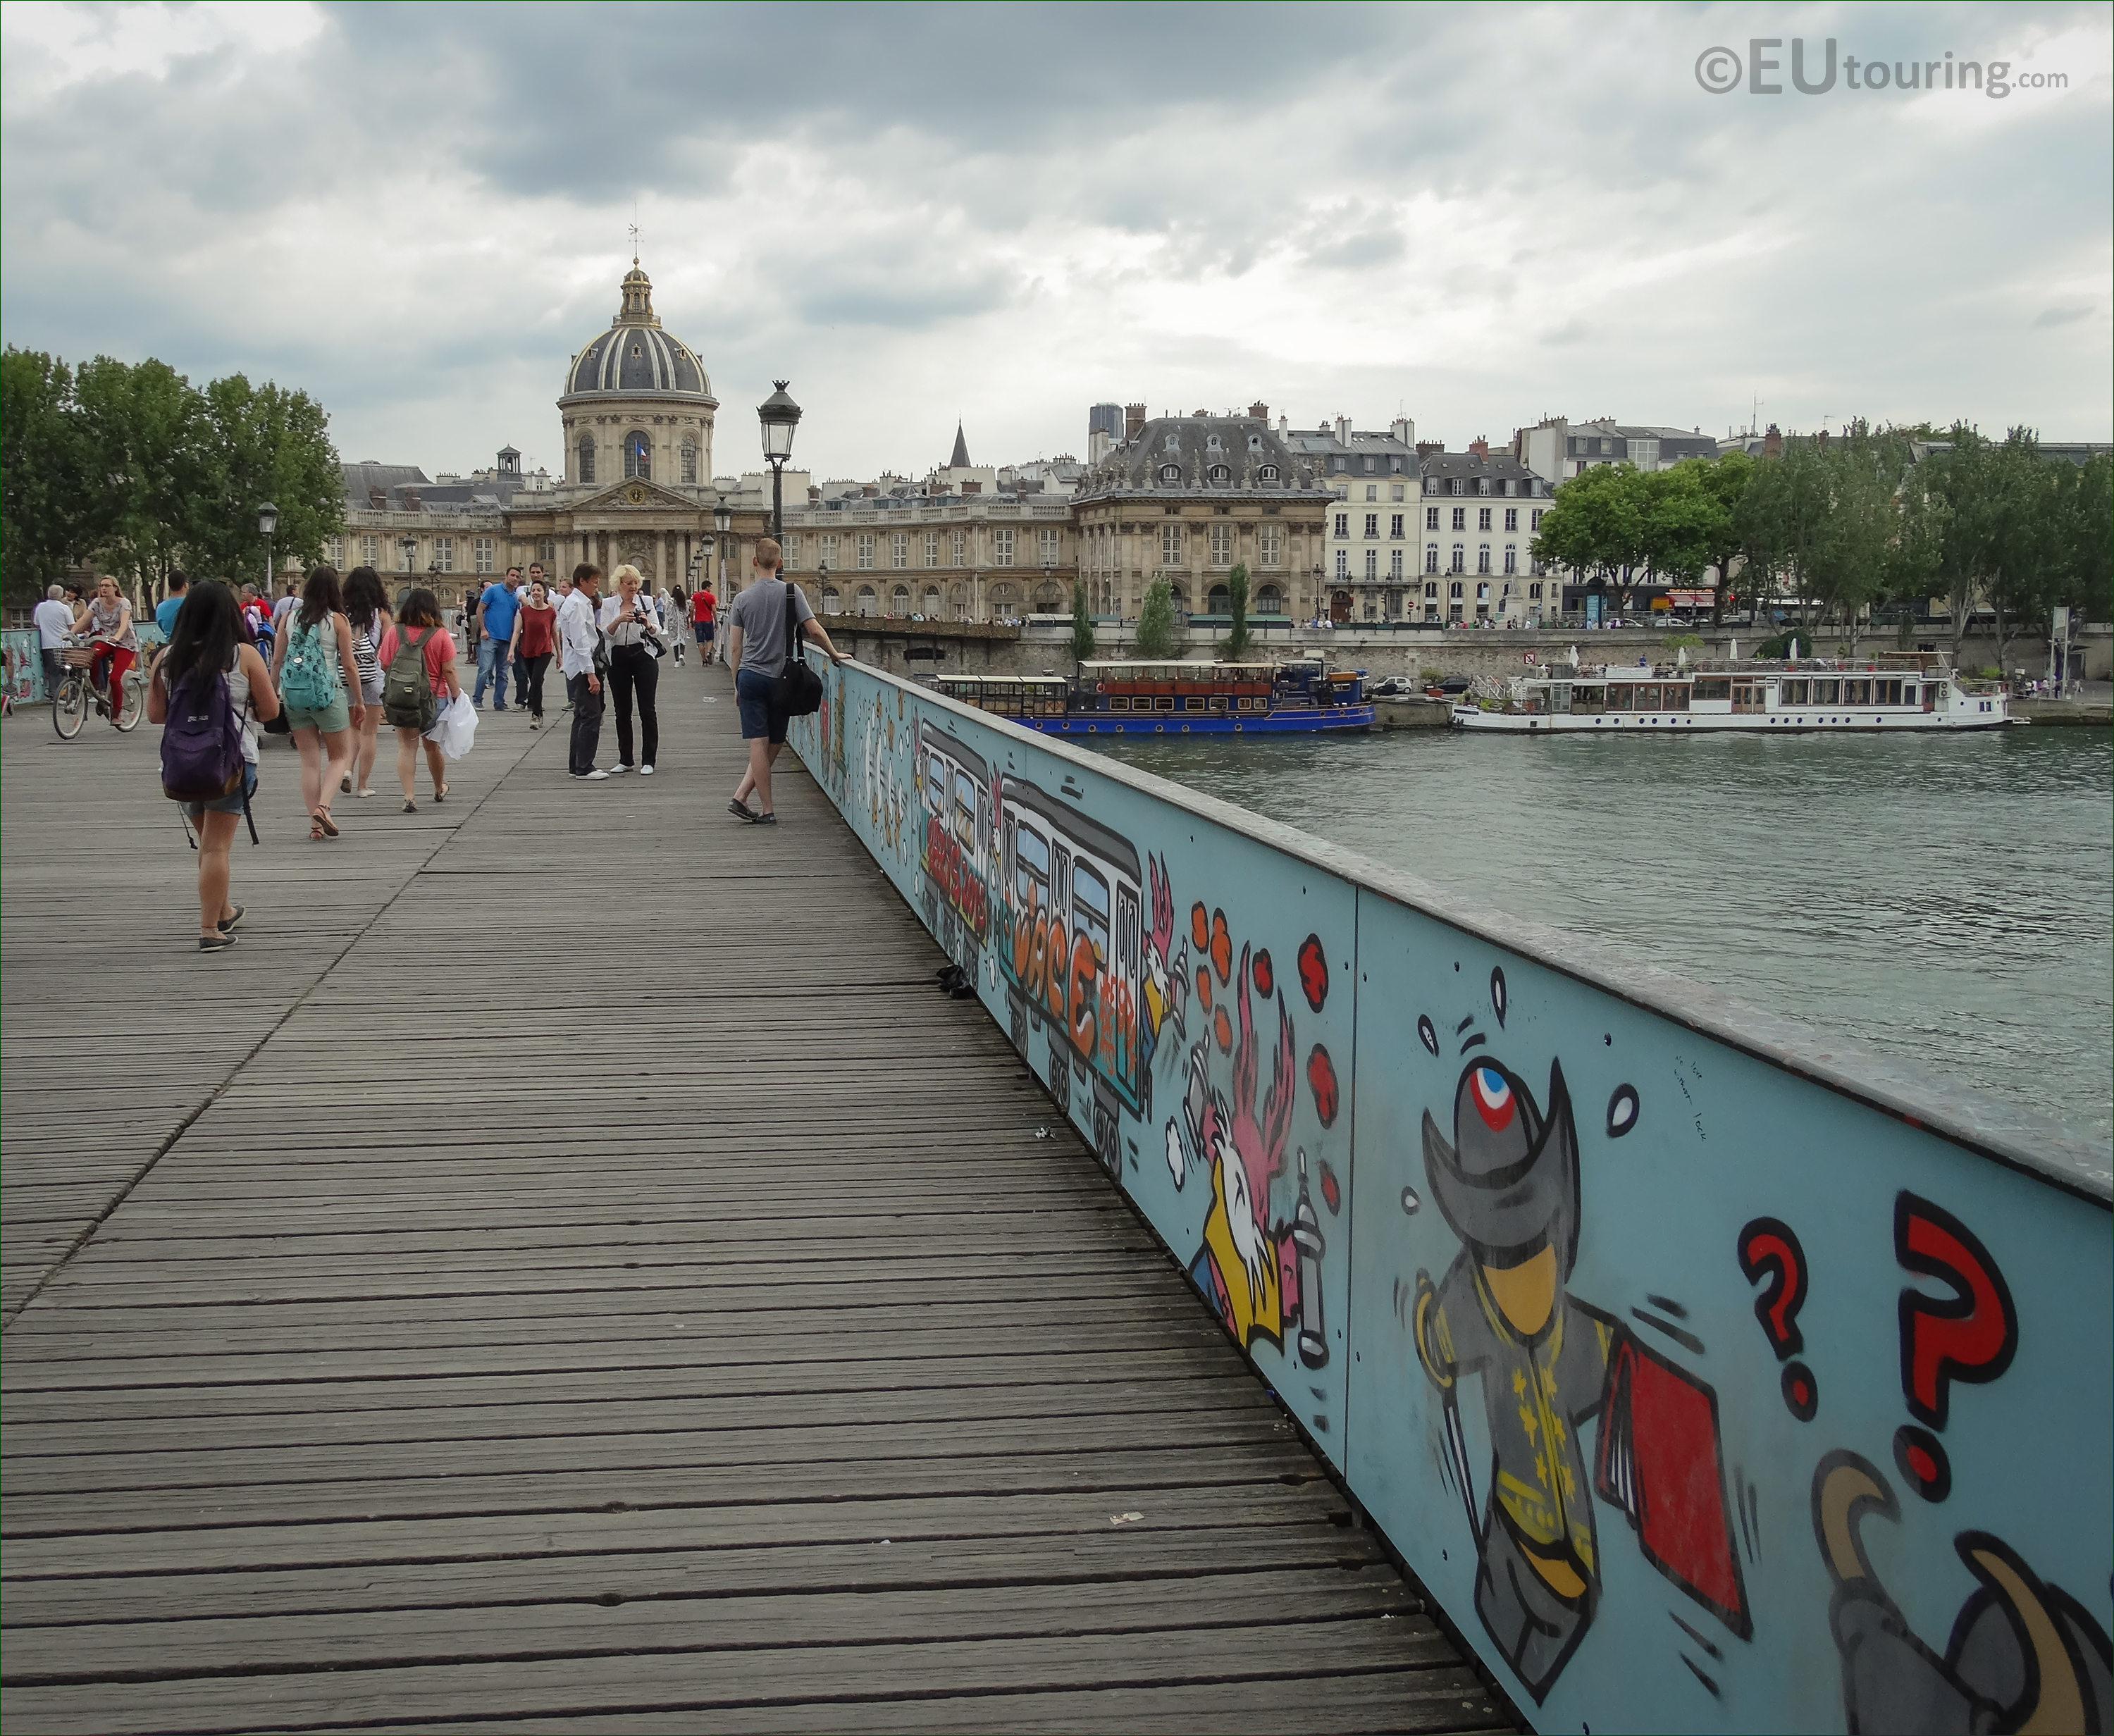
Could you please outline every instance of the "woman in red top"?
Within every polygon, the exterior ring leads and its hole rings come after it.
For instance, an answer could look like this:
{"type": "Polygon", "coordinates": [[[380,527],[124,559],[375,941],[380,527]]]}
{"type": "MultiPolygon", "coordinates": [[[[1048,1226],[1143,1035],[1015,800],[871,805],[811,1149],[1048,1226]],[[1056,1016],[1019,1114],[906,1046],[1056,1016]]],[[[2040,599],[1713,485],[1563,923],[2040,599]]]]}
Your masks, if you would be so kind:
{"type": "MultiPolygon", "coordinates": [[[[462,692],[453,640],[442,625],[438,600],[431,590],[419,587],[407,596],[396,623],[385,632],[378,654],[385,674],[403,641],[421,649],[428,686],[443,707],[462,692]]],[[[445,761],[438,744],[423,738],[416,726],[397,725],[398,771],[405,813],[415,812],[414,783],[418,747],[423,739],[436,804],[443,802],[447,788],[444,776],[445,761]]]]}
{"type": "Polygon", "coordinates": [[[556,608],[550,604],[544,584],[534,580],[528,587],[527,599],[516,614],[511,653],[520,676],[517,682],[517,703],[530,710],[532,730],[540,729],[542,715],[542,685],[544,675],[554,652],[556,608]]]}
{"type": "Polygon", "coordinates": [[[716,597],[708,586],[702,585],[691,599],[694,637],[699,650],[701,663],[710,664],[715,660],[714,650],[716,597]]]}

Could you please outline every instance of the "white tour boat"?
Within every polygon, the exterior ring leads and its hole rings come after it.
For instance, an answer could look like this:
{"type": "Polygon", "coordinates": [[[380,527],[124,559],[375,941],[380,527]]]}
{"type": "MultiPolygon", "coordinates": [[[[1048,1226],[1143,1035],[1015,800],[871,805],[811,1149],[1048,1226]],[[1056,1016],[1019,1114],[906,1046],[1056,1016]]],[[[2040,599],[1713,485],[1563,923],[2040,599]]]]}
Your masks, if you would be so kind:
{"type": "Polygon", "coordinates": [[[2008,722],[2006,689],[1999,683],[1964,678],[1932,653],[1885,653],[1875,658],[1704,664],[1693,667],[1558,668],[1492,683],[1456,701],[1450,717],[1454,728],[1521,733],[1639,730],[1844,731],[1953,730],[1999,728],[2008,722]]]}

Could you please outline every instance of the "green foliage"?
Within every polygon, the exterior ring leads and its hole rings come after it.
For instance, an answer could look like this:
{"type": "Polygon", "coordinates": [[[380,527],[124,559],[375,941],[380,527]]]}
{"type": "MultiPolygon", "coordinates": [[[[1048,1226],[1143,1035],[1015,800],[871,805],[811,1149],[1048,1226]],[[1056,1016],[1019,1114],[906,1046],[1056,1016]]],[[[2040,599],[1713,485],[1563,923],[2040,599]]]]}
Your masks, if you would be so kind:
{"type": "Polygon", "coordinates": [[[1082,665],[1094,655],[1096,645],[1095,630],[1084,582],[1075,579],[1073,588],[1070,647],[1077,664],[1082,665]]]}
{"type": "Polygon", "coordinates": [[[1580,573],[1613,577],[1623,568],[1642,564],[1645,556],[1645,526],[1640,473],[1625,464],[1592,468],[1559,485],[1533,543],[1534,555],[1543,563],[1564,565],[1580,573]]]}
{"type": "Polygon", "coordinates": [[[274,551],[311,563],[320,559],[325,538],[343,527],[343,480],[323,409],[304,393],[231,376],[199,389],[157,359],[131,364],[99,356],[72,371],[54,357],[11,349],[5,354],[5,574],[11,598],[33,593],[64,568],[89,560],[138,581],[153,581],[178,564],[208,577],[261,577],[265,551],[256,509],[268,499],[279,509],[274,551]]]}
{"type": "Polygon", "coordinates": [[[1222,648],[1224,656],[1233,661],[1247,657],[1252,646],[1252,634],[1247,622],[1247,608],[1250,593],[1250,576],[1245,564],[1236,564],[1229,573],[1228,589],[1230,629],[1222,648]]]}
{"type": "Polygon", "coordinates": [[[1174,655],[1174,621],[1171,584],[1165,578],[1156,578],[1149,587],[1142,604],[1133,638],[1133,654],[1141,658],[1165,658],[1174,655]]]}
{"type": "Polygon", "coordinates": [[[9,347],[0,358],[0,554],[9,601],[27,602],[77,561],[84,547],[85,502],[89,497],[85,443],[71,412],[74,380],[67,367],[54,357],[9,347]]]}

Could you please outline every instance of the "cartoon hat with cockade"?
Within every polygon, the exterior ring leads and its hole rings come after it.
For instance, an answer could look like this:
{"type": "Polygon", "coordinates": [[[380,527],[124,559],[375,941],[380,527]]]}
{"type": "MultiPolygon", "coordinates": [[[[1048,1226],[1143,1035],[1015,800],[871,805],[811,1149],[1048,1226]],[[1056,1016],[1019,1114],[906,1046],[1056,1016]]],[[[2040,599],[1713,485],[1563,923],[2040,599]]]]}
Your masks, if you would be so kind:
{"type": "Polygon", "coordinates": [[[1567,1276],[1574,1260],[1578,1231],[1579,1175],[1577,1138],[1569,1094],[1558,1063],[1552,1062],[1545,1117],[1526,1082],[1493,1058],[1472,1058],[1459,1078],[1453,1103],[1452,1142],[1443,1135],[1428,1110],[1422,1117],[1422,1135],[1427,1177],[1443,1216],[1483,1263],[1502,1270],[1523,1263],[1547,1246],[1555,1247],[1560,1274],[1567,1276]]]}

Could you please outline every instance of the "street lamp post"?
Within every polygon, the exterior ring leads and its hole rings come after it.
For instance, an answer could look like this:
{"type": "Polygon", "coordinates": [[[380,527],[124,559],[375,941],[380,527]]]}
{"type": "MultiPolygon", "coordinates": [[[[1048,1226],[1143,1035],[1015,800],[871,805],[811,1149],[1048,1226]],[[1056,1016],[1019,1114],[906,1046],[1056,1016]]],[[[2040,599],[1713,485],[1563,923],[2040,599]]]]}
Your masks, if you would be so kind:
{"type": "Polygon", "coordinates": [[[774,381],[775,392],[758,409],[763,452],[772,469],[773,518],[772,536],[783,545],[782,473],[791,450],[794,432],[801,418],[801,409],[787,392],[788,381],[774,381]]]}
{"type": "Polygon", "coordinates": [[[826,559],[818,561],[817,592],[824,614],[830,613],[829,599],[830,595],[829,586],[830,572],[826,559]]]}
{"type": "MultiPolygon", "coordinates": [[[[723,547],[730,536],[733,518],[730,509],[721,505],[714,512],[715,547],[723,547]]],[[[722,552],[718,555],[719,565],[718,577],[722,587],[727,587],[726,558],[722,552]]]]}
{"type": "Polygon", "coordinates": [[[258,507],[259,528],[266,544],[266,560],[264,590],[268,607],[272,601],[272,587],[273,574],[272,555],[272,541],[277,519],[277,510],[275,505],[267,500],[258,507]]]}

